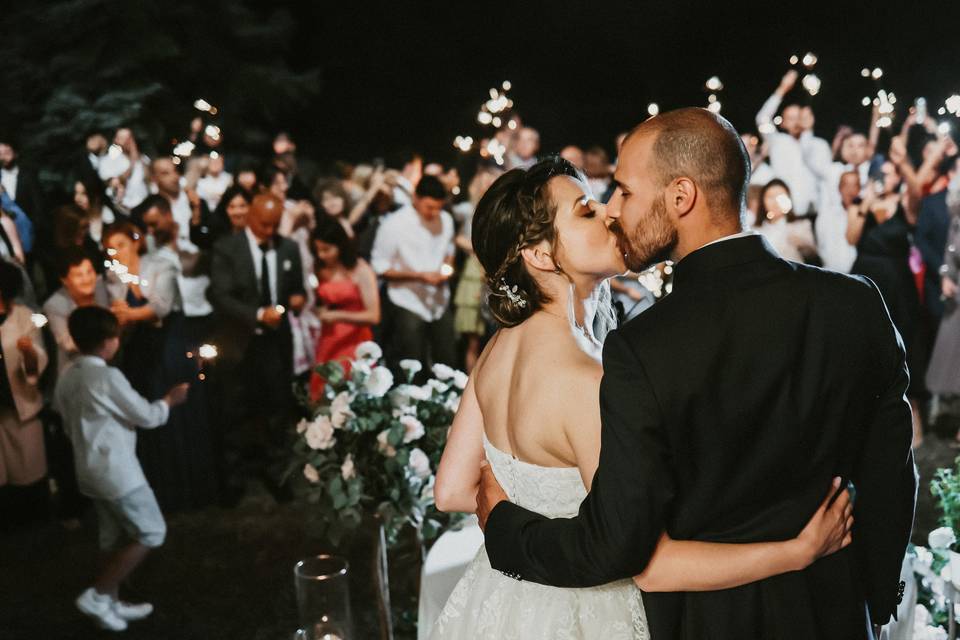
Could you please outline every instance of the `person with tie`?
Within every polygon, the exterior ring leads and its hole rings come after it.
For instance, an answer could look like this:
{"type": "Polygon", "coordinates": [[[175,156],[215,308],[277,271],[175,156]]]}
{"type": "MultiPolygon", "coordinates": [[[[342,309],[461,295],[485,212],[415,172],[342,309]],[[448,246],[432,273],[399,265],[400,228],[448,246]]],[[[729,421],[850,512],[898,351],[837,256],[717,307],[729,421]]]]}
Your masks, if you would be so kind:
{"type": "Polygon", "coordinates": [[[224,237],[214,246],[210,298],[216,312],[219,354],[216,374],[219,399],[223,453],[222,477],[225,501],[232,502],[242,494],[246,474],[257,473],[277,496],[284,497],[279,481],[286,453],[285,436],[292,421],[294,402],[292,390],[292,341],[287,312],[299,313],[305,305],[305,291],[299,252],[296,244],[276,234],[283,210],[283,202],[271,194],[256,195],[251,203],[244,232],[224,237]],[[247,460],[243,459],[245,453],[252,453],[247,460]]]}

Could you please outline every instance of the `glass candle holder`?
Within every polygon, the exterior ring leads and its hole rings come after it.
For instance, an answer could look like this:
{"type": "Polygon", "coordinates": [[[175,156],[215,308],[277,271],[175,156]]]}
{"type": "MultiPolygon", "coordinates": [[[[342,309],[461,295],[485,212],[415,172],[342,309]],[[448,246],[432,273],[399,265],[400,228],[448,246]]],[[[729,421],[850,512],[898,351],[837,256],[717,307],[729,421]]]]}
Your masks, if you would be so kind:
{"type": "Polygon", "coordinates": [[[352,640],[353,636],[348,579],[348,563],[344,558],[328,555],[318,555],[301,560],[295,566],[294,571],[300,628],[295,637],[301,640],[352,640]]]}

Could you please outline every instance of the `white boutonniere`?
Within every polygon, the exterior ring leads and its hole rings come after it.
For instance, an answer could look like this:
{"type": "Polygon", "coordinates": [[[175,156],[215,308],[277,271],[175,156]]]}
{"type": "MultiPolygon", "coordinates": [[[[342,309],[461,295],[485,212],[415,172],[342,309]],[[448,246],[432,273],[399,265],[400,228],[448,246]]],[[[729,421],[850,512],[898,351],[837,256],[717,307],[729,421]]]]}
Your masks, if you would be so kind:
{"type": "Polygon", "coordinates": [[[289,260],[284,260],[283,265],[283,270],[286,271],[290,271],[292,267],[292,262],[289,260]]]}

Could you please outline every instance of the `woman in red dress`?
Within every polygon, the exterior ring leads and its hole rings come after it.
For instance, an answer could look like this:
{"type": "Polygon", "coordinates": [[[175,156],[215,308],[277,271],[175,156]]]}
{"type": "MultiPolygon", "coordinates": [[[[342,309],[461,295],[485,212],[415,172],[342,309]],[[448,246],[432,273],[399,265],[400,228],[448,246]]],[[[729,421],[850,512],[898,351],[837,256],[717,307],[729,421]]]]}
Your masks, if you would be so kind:
{"type": "MultiPolygon", "coordinates": [[[[375,273],[367,262],[358,257],[354,243],[337,220],[321,214],[312,237],[312,247],[315,257],[315,267],[318,284],[317,291],[318,316],[322,323],[322,333],[316,349],[316,364],[337,360],[348,367],[358,345],[373,338],[371,327],[379,323],[381,315],[378,285],[375,273]]],[[[317,399],[322,393],[324,380],[314,373],[311,379],[311,397],[317,399]]]]}

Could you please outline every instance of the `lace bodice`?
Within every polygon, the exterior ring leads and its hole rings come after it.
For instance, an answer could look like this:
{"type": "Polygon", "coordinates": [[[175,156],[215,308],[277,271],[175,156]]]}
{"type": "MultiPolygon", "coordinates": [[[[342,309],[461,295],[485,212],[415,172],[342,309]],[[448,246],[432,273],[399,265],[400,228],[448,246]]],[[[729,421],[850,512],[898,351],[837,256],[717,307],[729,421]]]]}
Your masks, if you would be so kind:
{"type": "Polygon", "coordinates": [[[513,503],[550,518],[575,516],[586,494],[579,470],[575,467],[544,467],[521,461],[493,446],[484,434],[484,447],[487,458],[498,481],[513,503]]]}

